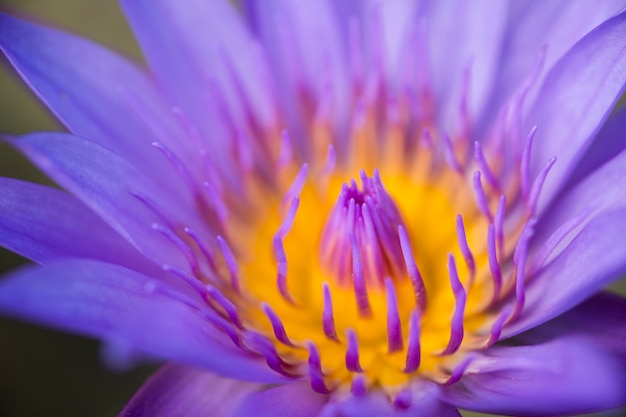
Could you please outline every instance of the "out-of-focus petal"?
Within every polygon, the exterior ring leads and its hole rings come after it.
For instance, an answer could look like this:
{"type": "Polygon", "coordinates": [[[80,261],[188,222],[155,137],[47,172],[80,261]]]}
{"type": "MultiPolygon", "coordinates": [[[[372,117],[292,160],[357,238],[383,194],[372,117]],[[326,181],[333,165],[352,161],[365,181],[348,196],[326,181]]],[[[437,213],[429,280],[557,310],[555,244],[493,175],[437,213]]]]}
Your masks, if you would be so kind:
{"type": "Polygon", "coordinates": [[[301,2],[290,0],[249,0],[245,3],[249,19],[263,43],[273,76],[277,80],[276,87],[280,104],[287,117],[288,126],[292,134],[292,139],[301,139],[296,148],[302,152],[307,128],[304,121],[319,111],[327,112],[333,126],[340,120],[345,120],[349,116],[346,112],[348,96],[347,83],[347,63],[345,51],[345,43],[341,39],[339,26],[333,14],[331,2],[324,0],[309,2],[301,2]],[[321,109],[322,105],[330,108],[321,109]]]}
{"type": "Polygon", "coordinates": [[[315,393],[311,388],[309,382],[298,382],[275,386],[268,386],[251,393],[241,400],[241,404],[233,411],[232,417],[246,417],[250,416],[261,417],[318,417],[321,409],[328,400],[328,396],[315,393]]]}
{"type": "MultiPolygon", "coordinates": [[[[355,53],[360,53],[361,67],[356,69],[360,77],[366,76],[368,72],[382,70],[382,78],[394,88],[404,88],[404,85],[398,85],[398,81],[414,74],[406,74],[406,64],[411,58],[424,59],[418,52],[412,36],[418,28],[421,14],[424,8],[422,2],[409,0],[399,0],[391,2],[382,2],[375,0],[348,0],[339,2],[335,1],[330,2],[337,18],[338,25],[348,49],[347,51],[348,61],[352,59],[355,53]],[[357,34],[363,42],[362,50],[358,51],[353,50],[354,46],[350,37],[354,35],[349,32],[354,29],[359,29],[357,34]],[[357,25],[353,28],[349,27],[353,24],[357,25]]],[[[356,62],[346,62],[351,66],[356,62]]]]}
{"type": "Polygon", "coordinates": [[[8,249],[39,263],[46,263],[55,259],[65,257],[79,257],[90,258],[118,264],[134,269],[153,272],[155,268],[147,260],[101,220],[74,197],[57,189],[13,179],[0,177],[0,245],[8,249]]]}
{"type": "Polygon", "coordinates": [[[527,333],[522,334],[512,340],[512,346],[496,346],[482,353],[478,353],[460,382],[442,390],[442,399],[456,406],[483,412],[512,415],[535,416],[581,414],[626,405],[626,394],[623,388],[626,383],[626,302],[623,298],[610,294],[600,294],[555,320],[527,333]]]}
{"type": "Polygon", "coordinates": [[[461,100],[463,92],[464,72],[470,70],[469,88],[467,92],[469,111],[473,118],[479,118],[494,86],[493,82],[497,73],[507,20],[507,2],[489,2],[477,0],[459,2],[431,1],[429,7],[427,24],[429,28],[430,56],[432,63],[432,81],[441,112],[439,118],[446,130],[451,120],[458,119],[461,109],[461,100]]]}
{"type": "MultiPolygon", "coordinates": [[[[626,271],[626,245],[619,244],[626,234],[626,209],[622,208],[602,214],[590,221],[556,258],[540,269],[527,285],[524,307],[519,318],[506,326],[503,331],[503,337],[508,337],[536,326],[565,312],[620,276],[626,271]]],[[[515,297],[507,303],[515,303],[515,297]]]]}
{"type": "Polygon", "coordinates": [[[0,310],[3,314],[106,340],[121,340],[148,354],[183,362],[206,368],[230,377],[257,382],[278,382],[283,379],[267,368],[264,362],[237,349],[225,335],[216,329],[203,315],[210,313],[199,298],[180,282],[167,280],[163,277],[158,280],[119,266],[90,260],[64,260],[41,266],[24,268],[9,275],[0,282],[0,310]]]}
{"type": "Polygon", "coordinates": [[[270,123],[274,117],[267,82],[263,77],[263,63],[254,47],[253,41],[242,19],[230,2],[219,0],[193,0],[182,3],[175,0],[122,0],[121,4],[139,41],[153,72],[175,105],[180,106],[200,129],[207,129],[207,100],[218,100],[212,86],[219,86],[228,109],[238,121],[242,121],[247,104],[251,105],[254,112],[265,123],[270,123]],[[241,98],[239,88],[246,96],[241,98]]]}
{"type": "Polygon", "coordinates": [[[176,150],[184,141],[175,141],[171,138],[185,136],[174,126],[172,116],[147,75],[121,57],[89,41],[58,31],[38,26],[0,13],[0,48],[25,81],[58,118],[75,134],[97,142],[127,159],[154,177],[166,182],[176,178],[162,156],[149,146],[152,141],[161,141],[176,150]]]}
{"type": "Polygon", "coordinates": [[[588,146],[624,89],[626,81],[626,11],[602,24],[582,39],[557,63],[547,76],[534,106],[526,120],[527,127],[537,124],[538,128],[534,141],[531,165],[531,173],[537,174],[549,158],[556,156],[558,160],[547,177],[539,203],[540,209],[545,207],[550,201],[571,172],[574,165],[588,146]]]}
{"type": "Polygon", "coordinates": [[[414,381],[411,394],[406,395],[407,402],[401,406],[392,404],[387,396],[379,391],[373,391],[362,397],[350,397],[346,399],[337,399],[326,406],[319,417],[411,417],[415,416],[426,417],[461,417],[457,409],[442,402],[439,398],[438,388],[434,383],[423,381],[414,381]]]}
{"type": "Polygon", "coordinates": [[[626,3],[624,0],[611,0],[599,2],[589,2],[585,0],[567,0],[543,1],[522,0],[511,2],[507,31],[504,42],[502,60],[496,78],[495,96],[491,106],[495,111],[502,102],[511,95],[524,79],[530,75],[543,47],[547,47],[544,59],[543,71],[537,75],[536,85],[526,102],[532,101],[547,72],[573,45],[594,28],[620,11],[626,3]]]}
{"type": "Polygon", "coordinates": [[[224,378],[205,370],[171,362],[165,365],[147,381],[129,402],[118,417],[174,417],[212,415],[222,417],[229,417],[243,397],[253,390],[262,388],[257,384],[224,378]]]}
{"type": "Polygon", "coordinates": [[[75,195],[125,238],[149,257],[160,265],[166,261],[179,266],[187,264],[174,245],[152,228],[153,223],[163,224],[164,220],[132,193],[134,193],[156,202],[168,220],[173,221],[184,218],[186,222],[192,222],[195,218],[188,209],[193,205],[187,200],[179,199],[164,191],[142,172],[117,155],[94,143],[64,133],[42,133],[29,135],[11,141],[11,144],[22,152],[35,164],[59,184],[75,195]]]}
{"type": "Polygon", "coordinates": [[[308,383],[297,382],[280,385],[263,385],[225,378],[204,370],[177,363],[171,362],[164,366],[145,383],[121,412],[119,417],[149,417],[202,416],[210,412],[211,416],[228,417],[317,417],[328,397],[312,391],[308,383]]]}

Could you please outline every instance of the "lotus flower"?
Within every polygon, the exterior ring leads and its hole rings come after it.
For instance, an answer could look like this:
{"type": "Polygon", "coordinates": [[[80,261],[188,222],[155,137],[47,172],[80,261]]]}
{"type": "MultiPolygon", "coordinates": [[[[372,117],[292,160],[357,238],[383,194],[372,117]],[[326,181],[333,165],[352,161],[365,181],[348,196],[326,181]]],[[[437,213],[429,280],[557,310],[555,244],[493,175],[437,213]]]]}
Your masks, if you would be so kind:
{"type": "Polygon", "coordinates": [[[466,1],[245,1],[240,11],[226,1],[122,0],[121,4],[142,47],[150,69],[146,70],[89,41],[3,15],[0,19],[0,48],[28,85],[65,125],[70,133],[40,133],[5,138],[66,191],[2,177],[0,244],[40,264],[11,273],[0,282],[0,311],[7,315],[100,338],[122,360],[157,357],[169,360],[130,401],[121,416],[459,416],[457,408],[529,416],[577,414],[626,405],[626,299],[600,290],[626,271],[626,151],[626,110],[608,117],[624,89],[626,78],[626,15],[621,1],[492,2],[466,1]]]}

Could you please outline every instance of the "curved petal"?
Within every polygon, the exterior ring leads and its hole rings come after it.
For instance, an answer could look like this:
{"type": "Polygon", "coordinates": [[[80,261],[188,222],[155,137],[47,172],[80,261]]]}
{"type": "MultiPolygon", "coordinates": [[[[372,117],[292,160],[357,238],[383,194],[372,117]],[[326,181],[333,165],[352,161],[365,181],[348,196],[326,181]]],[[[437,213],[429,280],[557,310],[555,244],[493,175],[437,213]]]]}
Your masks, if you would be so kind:
{"type": "Polygon", "coordinates": [[[460,382],[442,391],[442,399],[456,406],[483,412],[530,416],[563,415],[587,413],[626,405],[626,299],[610,294],[602,294],[591,299],[562,316],[512,340],[513,344],[522,346],[496,346],[478,355],[470,365],[460,382]]]}
{"type": "MultiPolygon", "coordinates": [[[[153,223],[163,224],[167,220],[180,224],[182,219],[191,223],[196,217],[188,211],[192,203],[165,192],[149,178],[125,160],[94,143],[64,133],[41,133],[28,135],[9,142],[22,152],[35,164],[59,184],[75,195],[126,239],[159,265],[167,262],[174,265],[187,266],[186,262],[174,245],[152,228],[153,223]],[[151,199],[164,214],[165,220],[136,197],[137,193],[151,199]]],[[[190,225],[203,231],[195,224],[190,225]]]]}
{"type": "Polygon", "coordinates": [[[352,396],[329,403],[319,417],[410,417],[414,416],[427,417],[460,417],[461,415],[457,409],[442,402],[439,398],[438,388],[433,383],[424,381],[417,381],[403,394],[408,394],[402,406],[392,404],[388,397],[380,391],[373,391],[362,397],[356,397],[352,396]]]}
{"type": "MultiPolygon", "coordinates": [[[[544,59],[543,72],[539,74],[535,84],[539,87],[548,70],[578,41],[597,26],[617,13],[626,4],[625,0],[611,0],[599,2],[589,2],[585,0],[572,0],[532,1],[527,0],[512,2],[503,49],[503,56],[496,78],[495,96],[491,108],[496,111],[501,103],[510,96],[513,92],[530,73],[543,47],[547,46],[544,59]]],[[[529,97],[526,103],[533,103],[533,98],[529,97]]],[[[529,94],[534,97],[537,91],[533,91],[529,94]]]]}
{"type": "Polygon", "coordinates": [[[59,119],[75,134],[94,141],[119,154],[165,183],[177,178],[169,167],[163,167],[163,157],[150,148],[150,142],[158,140],[175,149],[179,149],[181,141],[171,140],[185,136],[173,123],[173,117],[147,76],[129,62],[102,47],[91,42],[62,32],[38,26],[0,13],[0,48],[24,80],[59,119]]]}
{"type": "Polygon", "coordinates": [[[152,376],[148,380],[132,398],[119,415],[119,417],[162,417],[185,416],[200,416],[209,414],[221,417],[227,417],[232,415],[233,410],[244,397],[253,390],[262,388],[257,384],[244,382],[220,377],[210,372],[181,364],[170,362],[164,366],[152,376]]]}
{"type": "MultiPolygon", "coordinates": [[[[598,168],[577,184],[573,183],[563,191],[541,218],[533,244],[543,242],[562,225],[578,217],[582,216],[574,230],[569,235],[574,236],[590,220],[603,213],[625,205],[626,201],[626,191],[623,186],[623,181],[626,176],[626,151],[623,151],[598,168]]],[[[626,121],[617,121],[606,127],[619,136],[606,137],[598,146],[606,145],[606,149],[592,145],[594,152],[588,156],[592,159],[585,165],[581,164],[578,171],[579,175],[584,175],[584,171],[592,169],[591,164],[599,163],[602,159],[612,157],[606,153],[619,147],[619,142],[625,142],[618,139],[622,136],[626,142],[626,132],[619,132],[614,129],[626,125],[626,121]]]]}
{"type": "Polygon", "coordinates": [[[579,182],[595,170],[602,166],[624,150],[626,149],[626,106],[623,106],[612,115],[611,115],[594,140],[569,179],[567,184],[564,189],[570,188],[579,182]]]}
{"type": "Polygon", "coordinates": [[[271,96],[267,83],[259,69],[262,65],[252,39],[242,19],[230,2],[219,0],[191,0],[183,3],[173,0],[121,0],[121,5],[141,45],[153,72],[175,104],[181,106],[200,128],[206,128],[206,105],[210,95],[209,81],[213,80],[221,88],[228,110],[240,121],[245,116],[242,112],[248,104],[252,105],[254,114],[267,124],[273,121],[271,96]],[[245,101],[240,95],[240,87],[247,95],[245,101]]]}
{"type": "MultiPolygon", "coordinates": [[[[623,274],[626,269],[626,245],[620,244],[626,234],[626,209],[622,208],[601,215],[590,221],[560,254],[538,272],[528,284],[524,307],[519,318],[503,328],[503,337],[509,337],[536,326],[563,313],[587,298],[623,274]]],[[[516,303],[514,299],[507,303],[516,303]]]]}
{"type": "Polygon", "coordinates": [[[13,179],[0,177],[0,245],[10,250],[39,263],[46,263],[62,257],[79,257],[90,258],[118,264],[134,269],[152,273],[158,270],[100,219],[72,196],[57,189],[13,179]]]}
{"type": "Polygon", "coordinates": [[[540,209],[545,208],[571,172],[579,159],[623,92],[626,81],[626,11],[602,24],[582,39],[556,64],[547,76],[534,106],[525,122],[528,129],[534,125],[539,126],[534,140],[531,171],[535,176],[548,159],[556,156],[558,159],[545,182],[539,204],[540,209]]]}
{"type": "Polygon", "coordinates": [[[328,400],[328,396],[315,393],[311,388],[309,384],[305,382],[298,382],[268,387],[252,392],[242,399],[240,404],[230,417],[246,417],[250,416],[263,417],[318,417],[320,411],[328,400]]]}
{"type": "Polygon", "coordinates": [[[206,368],[227,376],[244,380],[269,383],[283,380],[258,359],[237,349],[224,334],[218,331],[202,314],[210,314],[207,306],[187,287],[180,283],[162,278],[158,280],[119,266],[90,260],[65,260],[52,263],[44,267],[30,267],[21,269],[0,281],[0,313],[7,315],[107,340],[121,340],[150,355],[176,360],[206,368]]]}

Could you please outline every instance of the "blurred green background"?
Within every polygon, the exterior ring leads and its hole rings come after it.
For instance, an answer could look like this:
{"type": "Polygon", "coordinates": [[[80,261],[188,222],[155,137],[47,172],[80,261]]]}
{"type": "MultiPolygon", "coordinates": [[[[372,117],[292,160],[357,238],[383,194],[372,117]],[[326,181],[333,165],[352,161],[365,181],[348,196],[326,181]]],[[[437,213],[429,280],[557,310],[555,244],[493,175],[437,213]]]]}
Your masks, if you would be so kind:
{"type": "MultiPolygon", "coordinates": [[[[0,417],[43,416],[73,416],[106,417],[116,416],[123,406],[154,368],[146,366],[123,373],[110,371],[101,363],[98,343],[92,340],[60,333],[5,319],[0,316],[0,417]]],[[[116,2],[111,0],[0,0],[0,11],[59,27],[97,41],[139,62],[143,62],[140,51],[116,2]]],[[[6,62],[0,59],[0,131],[18,134],[41,130],[63,130],[59,125],[10,70],[6,62]]],[[[0,145],[0,175],[45,183],[51,183],[20,156],[7,147],[0,145]]],[[[0,249],[0,273],[23,264],[25,260],[0,249]]],[[[616,411],[595,416],[613,417],[626,416],[626,412],[616,411]]],[[[624,293],[626,285],[614,287],[624,293]]],[[[481,416],[474,413],[464,413],[465,416],[481,416]]]]}

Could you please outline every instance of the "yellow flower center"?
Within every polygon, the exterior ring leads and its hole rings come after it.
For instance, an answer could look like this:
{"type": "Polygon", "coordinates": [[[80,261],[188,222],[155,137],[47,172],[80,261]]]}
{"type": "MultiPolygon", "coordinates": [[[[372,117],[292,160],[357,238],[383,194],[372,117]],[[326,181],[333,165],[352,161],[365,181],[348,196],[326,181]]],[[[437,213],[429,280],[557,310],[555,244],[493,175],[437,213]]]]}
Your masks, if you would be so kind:
{"type": "Polygon", "coordinates": [[[494,172],[502,168],[483,154],[480,146],[470,147],[466,137],[447,138],[425,123],[410,127],[400,115],[381,128],[372,109],[353,125],[344,157],[337,157],[329,128],[322,123],[313,123],[314,146],[307,164],[296,163],[285,150],[273,149],[277,162],[282,168],[275,182],[251,176],[244,194],[250,196],[226,222],[226,240],[220,240],[222,251],[221,275],[233,281],[223,292],[236,308],[241,327],[250,330],[241,343],[266,356],[269,366],[284,374],[308,376],[314,389],[321,391],[380,387],[393,397],[414,377],[444,382],[469,351],[489,344],[491,328],[498,317],[488,309],[515,283],[511,255],[528,215],[522,214],[504,230],[505,197],[517,194],[517,176],[510,176],[505,184],[496,183],[494,172]],[[470,149],[475,150],[476,162],[467,157],[470,149]]]}

